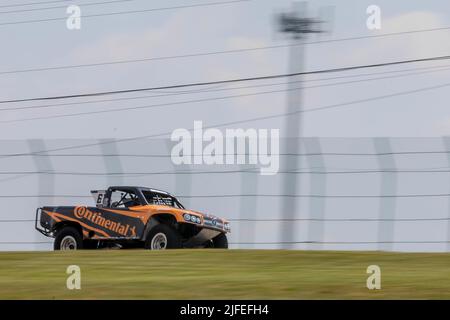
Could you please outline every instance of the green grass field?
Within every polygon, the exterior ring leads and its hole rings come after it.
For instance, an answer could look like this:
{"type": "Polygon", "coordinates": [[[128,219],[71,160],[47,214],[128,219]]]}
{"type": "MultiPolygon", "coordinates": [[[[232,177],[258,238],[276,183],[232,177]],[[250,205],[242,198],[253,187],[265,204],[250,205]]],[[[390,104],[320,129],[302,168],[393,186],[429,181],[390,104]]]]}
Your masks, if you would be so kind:
{"type": "Polygon", "coordinates": [[[0,253],[0,299],[342,299],[393,299],[404,298],[409,299],[450,298],[450,254],[412,254],[365,252],[272,251],[266,250],[189,250],[156,252],[139,250],[105,250],[101,251],[57,252],[18,252],[0,253]],[[380,265],[382,273],[382,290],[370,290],[366,289],[367,267],[372,264],[380,265]],[[66,285],[66,267],[72,263],[81,267],[81,290],[67,290],[66,285]]]}

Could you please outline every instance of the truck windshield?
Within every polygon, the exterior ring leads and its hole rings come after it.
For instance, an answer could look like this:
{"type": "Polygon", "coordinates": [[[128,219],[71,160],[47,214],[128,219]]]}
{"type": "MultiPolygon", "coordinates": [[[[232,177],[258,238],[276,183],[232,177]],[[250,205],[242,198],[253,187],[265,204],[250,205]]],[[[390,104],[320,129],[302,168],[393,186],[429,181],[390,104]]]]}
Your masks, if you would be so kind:
{"type": "Polygon", "coordinates": [[[174,197],[167,194],[160,193],[151,191],[142,191],[143,194],[148,204],[152,205],[164,205],[182,209],[184,209],[184,206],[174,197]]]}

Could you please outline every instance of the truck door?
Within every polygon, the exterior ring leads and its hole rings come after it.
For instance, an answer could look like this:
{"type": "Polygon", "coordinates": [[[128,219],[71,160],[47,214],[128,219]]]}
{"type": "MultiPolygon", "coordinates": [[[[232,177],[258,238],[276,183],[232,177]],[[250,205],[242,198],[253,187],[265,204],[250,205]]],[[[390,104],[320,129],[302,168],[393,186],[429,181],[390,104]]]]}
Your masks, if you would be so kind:
{"type": "Polygon", "coordinates": [[[113,222],[125,227],[125,232],[122,236],[130,238],[142,238],[145,227],[144,223],[140,217],[140,213],[129,209],[140,205],[140,201],[136,193],[130,190],[110,190],[105,196],[101,210],[103,212],[103,216],[107,217],[113,222]]]}

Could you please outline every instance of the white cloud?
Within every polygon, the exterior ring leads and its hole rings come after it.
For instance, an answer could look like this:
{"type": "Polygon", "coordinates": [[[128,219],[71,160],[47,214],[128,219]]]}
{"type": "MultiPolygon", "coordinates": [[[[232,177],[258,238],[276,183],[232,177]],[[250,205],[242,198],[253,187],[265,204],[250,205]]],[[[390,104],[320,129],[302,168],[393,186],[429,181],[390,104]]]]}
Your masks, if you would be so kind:
{"type": "Polygon", "coordinates": [[[436,122],[434,126],[434,129],[437,136],[449,136],[450,134],[450,117],[449,117],[447,118],[446,118],[436,122]]]}
{"type": "MultiPolygon", "coordinates": [[[[434,31],[430,32],[422,32],[392,36],[365,39],[341,42],[336,44],[340,46],[339,50],[329,53],[327,60],[335,65],[351,65],[390,60],[399,60],[413,58],[426,57],[438,55],[450,51],[450,42],[444,43],[442,39],[444,31],[434,31]],[[341,52],[339,55],[332,54],[336,52],[341,52]]],[[[381,30],[369,32],[369,35],[377,35],[425,29],[432,29],[441,27],[446,24],[441,17],[436,13],[425,11],[414,11],[383,19],[381,30]]],[[[320,47],[318,49],[322,50],[324,48],[320,47]]]]}

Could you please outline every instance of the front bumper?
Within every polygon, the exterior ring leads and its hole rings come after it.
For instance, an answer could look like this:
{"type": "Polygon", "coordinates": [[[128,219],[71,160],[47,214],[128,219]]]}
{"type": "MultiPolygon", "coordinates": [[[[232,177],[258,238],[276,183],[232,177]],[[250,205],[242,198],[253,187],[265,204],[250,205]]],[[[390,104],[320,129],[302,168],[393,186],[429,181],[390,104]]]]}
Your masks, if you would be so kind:
{"type": "Polygon", "coordinates": [[[194,247],[203,245],[217,236],[222,233],[223,233],[223,231],[214,229],[206,228],[208,227],[203,227],[198,234],[188,240],[184,245],[189,248],[190,247],[194,247]]]}
{"type": "Polygon", "coordinates": [[[42,208],[38,208],[36,211],[35,220],[35,229],[45,236],[49,237],[53,236],[51,224],[51,222],[49,217],[46,213],[43,217],[42,214],[42,208]]]}
{"type": "Polygon", "coordinates": [[[184,221],[186,223],[192,224],[198,227],[203,228],[209,229],[226,233],[231,232],[231,229],[229,223],[227,221],[217,217],[209,215],[187,213],[183,215],[184,221]],[[197,222],[192,221],[192,216],[194,216],[198,218],[197,222]]]}
{"type": "Polygon", "coordinates": [[[230,232],[231,230],[229,226],[229,223],[221,219],[217,218],[213,218],[206,216],[204,216],[203,219],[203,226],[207,228],[224,231],[225,232],[230,232]]]}

